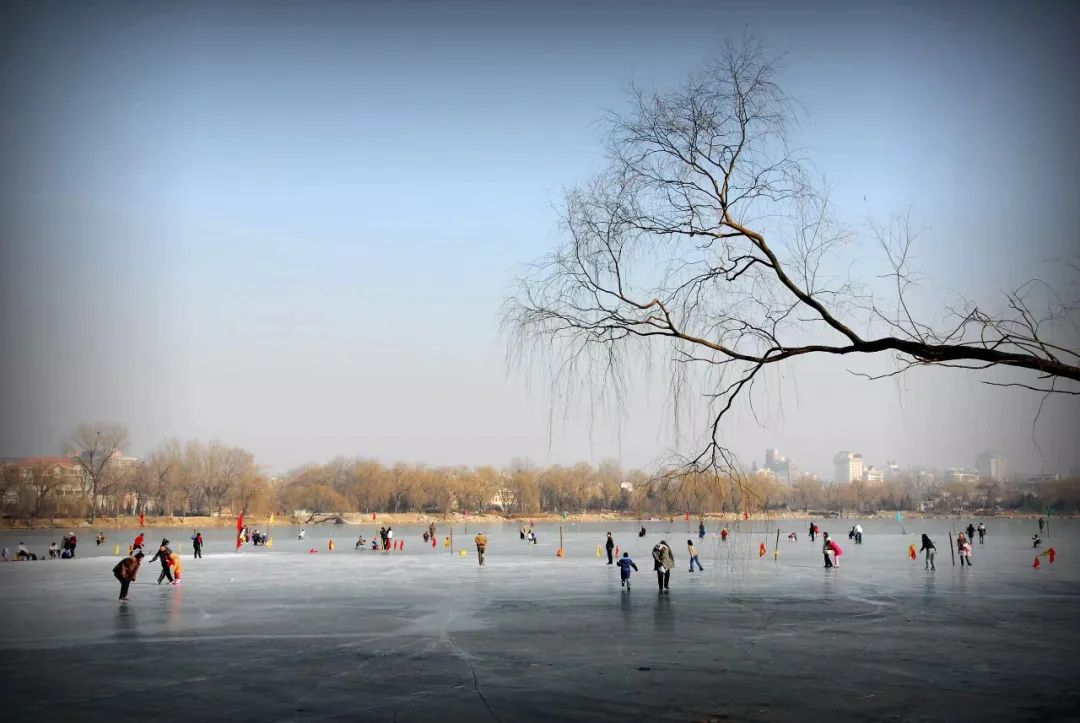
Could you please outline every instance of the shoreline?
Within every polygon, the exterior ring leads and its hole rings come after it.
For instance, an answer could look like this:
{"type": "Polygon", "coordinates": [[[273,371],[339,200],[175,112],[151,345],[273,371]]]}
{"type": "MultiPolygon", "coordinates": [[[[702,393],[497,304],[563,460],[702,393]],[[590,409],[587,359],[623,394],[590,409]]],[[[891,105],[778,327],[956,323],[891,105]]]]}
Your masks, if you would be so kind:
{"type": "MultiPolygon", "coordinates": [[[[383,524],[398,525],[445,524],[485,523],[512,524],[565,522],[570,523],[677,521],[686,519],[684,515],[665,517],[643,517],[634,513],[607,512],[570,514],[500,515],[495,514],[467,515],[455,513],[449,515],[416,513],[375,513],[375,520],[370,514],[352,513],[329,516],[326,520],[308,522],[304,517],[276,516],[272,524],[278,526],[304,526],[343,525],[376,527],[383,524]]],[[[77,529],[137,530],[141,528],[187,528],[210,529],[235,527],[236,516],[178,516],[146,517],[146,525],[140,525],[138,516],[98,518],[93,524],[83,518],[20,519],[0,518],[0,529],[16,530],[77,529]]],[[[738,513],[691,515],[689,521],[735,522],[744,521],[826,519],[893,519],[896,511],[859,514],[824,513],[820,511],[786,511],[773,514],[754,513],[745,518],[738,513]]],[[[905,519],[971,519],[975,518],[1036,519],[1044,515],[1033,513],[978,511],[966,514],[932,515],[923,513],[900,511],[905,519]]],[[[250,527],[271,525],[269,514],[245,517],[246,524],[250,527]]],[[[1078,515],[1068,514],[1055,517],[1073,519],[1078,515]]]]}

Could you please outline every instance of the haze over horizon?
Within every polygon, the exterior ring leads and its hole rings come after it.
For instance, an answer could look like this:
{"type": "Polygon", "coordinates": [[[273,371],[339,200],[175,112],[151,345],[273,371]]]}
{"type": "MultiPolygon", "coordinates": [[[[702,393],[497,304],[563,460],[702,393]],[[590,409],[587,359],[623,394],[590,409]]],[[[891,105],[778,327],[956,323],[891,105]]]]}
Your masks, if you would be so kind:
{"type": "MultiPolygon", "coordinates": [[[[908,209],[925,232],[915,250],[924,311],[934,314],[948,289],[993,306],[1004,289],[1062,271],[1058,260],[1080,257],[1080,141],[1072,128],[1080,106],[1075,4],[898,4],[746,2],[498,3],[455,1],[324,5],[187,3],[182,5],[14,4],[3,7],[0,143],[6,163],[0,192],[0,332],[4,341],[2,456],[53,455],[76,423],[109,420],[129,425],[133,453],[143,455],[167,437],[217,439],[249,450],[275,473],[341,455],[437,464],[505,464],[517,457],[545,464],[616,458],[628,467],[647,466],[677,444],[664,411],[664,379],[645,373],[619,419],[578,407],[551,420],[545,381],[538,369],[508,369],[498,329],[499,306],[521,266],[547,253],[561,236],[557,208],[562,190],[584,181],[603,164],[597,119],[623,107],[629,84],[665,89],[682,80],[729,35],[752,31],[780,62],[780,84],[804,109],[796,140],[829,181],[838,215],[858,230],[908,209]]],[[[866,382],[847,371],[887,372],[890,359],[802,359],[776,370],[754,403],[728,419],[724,437],[747,467],[774,446],[807,471],[829,479],[832,455],[841,448],[861,452],[869,463],[969,468],[983,450],[999,450],[1016,472],[1080,470],[1076,397],[1048,398],[1033,429],[1041,397],[1025,390],[987,387],[977,373],[919,368],[890,381],[866,382]]],[[[856,269],[874,274],[871,258],[855,245],[856,269]]]]}

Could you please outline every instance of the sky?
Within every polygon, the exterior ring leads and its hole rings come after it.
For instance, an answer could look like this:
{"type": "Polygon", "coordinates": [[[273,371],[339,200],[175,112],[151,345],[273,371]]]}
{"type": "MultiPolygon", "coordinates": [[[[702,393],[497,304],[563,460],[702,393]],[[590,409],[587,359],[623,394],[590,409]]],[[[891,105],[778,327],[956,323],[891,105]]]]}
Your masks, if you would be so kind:
{"type": "MultiPolygon", "coordinates": [[[[118,3],[7,2],[0,11],[0,336],[3,342],[1,455],[56,454],[76,423],[103,420],[128,424],[133,454],[145,454],[165,438],[220,440],[244,447],[272,472],[343,455],[434,464],[505,464],[518,457],[544,464],[615,458],[627,466],[647,466],[680,443],[664,410],[663,380],[641,380],[618,418],[577,409],[553,417],[544,375],[507,367],[498,307],[524,264],[550,251],[561,240],[557,209],[562,193],[603,167],[599,117],[625,107],[628,87],[671,88],[730,36],[755,35],[779,62],[780,82],[803,109],[796,139],[828,180],[838,214],[857,228],[907,210],[925,232],[916,251],[930,312],[945,289],[993,304],[1003,291],[1079,255],[1080,143],[1074,129],[1080,97],[1076,7],[1070,3],[967,3],[623,2],[118,3]]],[[[1027,391],[990,388],[970,373],[929,369],[870,384],[849,372],[888,369],[889,360],[806,360],[776,371],[755,408],[736,410],[724,438],[748,466],[776,446],[806,470],[828,477],[836,450],[860,450],[870,463],[969,468],[983,449],[1000,450],[1018,472],[1079,470],[1077,398],[1041,399],[1027,391]]]]}

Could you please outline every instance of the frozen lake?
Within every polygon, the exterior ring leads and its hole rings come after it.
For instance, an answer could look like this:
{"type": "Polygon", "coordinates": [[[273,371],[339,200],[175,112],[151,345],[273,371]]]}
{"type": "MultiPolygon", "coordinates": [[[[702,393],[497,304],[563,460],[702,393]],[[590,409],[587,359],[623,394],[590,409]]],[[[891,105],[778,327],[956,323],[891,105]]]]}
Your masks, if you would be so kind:
{"type": "MultiPolygon", "coordinates": [[[[155,586],[158,565],[145,565],[126,605],[117,603],[113,544],[126,547],[135,534],[106,530],[107,543],[96,549],[93,530],[81,529],[77,560],[0,564],[0,678],[13,720],[369,720],[373,721],[808,720],[823,718],[875,720],[1051,720],[1072,717],[1080,707],[1075,681],[1080,671],[1080,565],[1077,561],[1080,524],[1056,519],[1042,549],[1055,546],[1058,561],[1032,570],[1034,521],[989,519],[986,545],[975,544],[973,569],[951,565],[948,532],[969,520],[907,520],[905,536],[893,520],[863,521],[866,543],[854,546],[846,537],[853,520],[818,521],[845,549],[840,570],[824,570],[819,544],[808,541],[805,521],[738,523],[726,544],[712,534],[700,542],[684,521],[646,521],[647,538],[638,539],[635,523],[565,525],[566,558],[557,559],[558,524],[538,524],[539,545],[519,541],[516,524],[484,527],[490,540],[486,567],[478,568],[471,537],[481,528],[455,526],[455,547],[468,549],[465,559],[441,546],[424,546],[420,526],[394,528],[404,552],[353,551],[356,535],[373,533],[370,525],[309,527],[307,540],[297,542],[294,527],[274,526],[274,547],[233,550],[233,530],[206,530],[205,559],[192,561],[188,530],[146,530],[151,552],[163,535],[184,546],[184,586],[155,586]],[[595,556],[607,529],[640,566],[631,593],[621,592],[617,572],[595,556]],[[677,557],[669,595],[657,595],[649,551],[663,537],[677,557]],[[905,553],[925,530],[938,545],[937,573],[927,573],[905,553]],[[698,544],[705,572],[687,574],[686,539],[698,544]],[[780,560],[772,559],[777,527],[781,527],[780,560]],[[759,560],[758,545],[765,541],[769,554],[759,560]],[[326,551],[330,534],[338,549],[326,551]]],[[[0,543],[13,551],[21,539],[40,556],[61,531],[0,531],[0,543]]]]}

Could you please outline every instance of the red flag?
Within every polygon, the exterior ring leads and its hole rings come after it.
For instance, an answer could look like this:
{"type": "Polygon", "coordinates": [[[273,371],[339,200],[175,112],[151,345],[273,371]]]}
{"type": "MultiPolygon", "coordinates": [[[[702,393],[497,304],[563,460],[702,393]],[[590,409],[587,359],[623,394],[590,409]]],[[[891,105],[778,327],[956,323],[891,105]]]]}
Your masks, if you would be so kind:
{"type": "Polygon", "coordinates": [[[242,511],[238,516],[237,523],[237,532],[236,549],[239,550],[243,543],[243,537],[242,533],[244,528],[243,517],[242,511]]]}
{"type": "Polygon", "coordinates": [[[1048,551],[1048,555],[1050,563],[1053,564],[1056,557],[1056,551],[1052,546],[1048,551]]]}
{"type": "Polygon", "coordinates": [[[140,513],[140,526],[145,526],[145,513],[140,513]]]}

